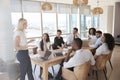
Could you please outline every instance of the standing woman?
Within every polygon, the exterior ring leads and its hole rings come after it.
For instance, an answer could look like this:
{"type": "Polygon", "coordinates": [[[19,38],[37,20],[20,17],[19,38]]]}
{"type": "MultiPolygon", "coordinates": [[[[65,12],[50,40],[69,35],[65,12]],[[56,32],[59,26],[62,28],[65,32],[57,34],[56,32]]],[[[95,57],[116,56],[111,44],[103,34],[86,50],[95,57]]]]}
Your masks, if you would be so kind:
{"type": "Polygon", "coordinates": [[[30,58],[28,52],[28,48],[27,44],[33,41],[34,40],[30,40],[28,43],[24,32],[24,31],[27,27],[27,20],[23,18],[20,18],[18,24],[17,29],[15,33],[14,38],[15,39],[14,42],[15,49],[17,50],[17,58],[20,63],[20,80],[25,80],[26,73],[28,76],[28,80],[34,80],[32,73],[32,70],[30,58]]]}

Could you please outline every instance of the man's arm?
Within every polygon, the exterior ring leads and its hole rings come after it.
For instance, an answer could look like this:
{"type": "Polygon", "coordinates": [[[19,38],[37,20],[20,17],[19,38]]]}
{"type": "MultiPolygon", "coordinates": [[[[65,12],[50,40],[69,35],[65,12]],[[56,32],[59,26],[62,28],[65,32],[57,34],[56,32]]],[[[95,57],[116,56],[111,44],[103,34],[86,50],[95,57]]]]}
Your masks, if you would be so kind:
{"type": "Polygon", "coordinates": [[[70,56],[71,52],[72,54],[72,49],[70,49],[70,51],[69,49],[66,57],[64,61],[65,62],[67,62],[69,60],[70,56]]]}

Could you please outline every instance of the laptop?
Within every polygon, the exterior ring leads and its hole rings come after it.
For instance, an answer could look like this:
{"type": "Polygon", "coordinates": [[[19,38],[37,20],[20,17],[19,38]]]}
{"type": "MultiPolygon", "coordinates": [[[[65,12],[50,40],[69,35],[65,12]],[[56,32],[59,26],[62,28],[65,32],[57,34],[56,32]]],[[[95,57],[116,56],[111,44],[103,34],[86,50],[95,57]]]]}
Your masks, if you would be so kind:
{"type": "Polygon", "coordinates": [[[46,51],[44,55],[44,57],[40,57],[40,61],[44,61],[48,60],[50,55],[51,55],[52,52],[50,51],[46,51]]]}
{"type": "Polygon", "coordinates": [[[59,57],[59,56],[63,56],[63,53],[61,52],[58,52],[54,53],[54,56],[59,57]]]}

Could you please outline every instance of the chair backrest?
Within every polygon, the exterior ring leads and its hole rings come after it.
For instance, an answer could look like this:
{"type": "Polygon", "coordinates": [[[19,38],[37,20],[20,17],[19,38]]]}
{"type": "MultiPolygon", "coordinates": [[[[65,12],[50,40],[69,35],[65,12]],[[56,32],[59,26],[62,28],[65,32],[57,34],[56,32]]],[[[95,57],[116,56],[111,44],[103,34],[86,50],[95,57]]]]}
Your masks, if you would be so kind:
{"type": "Polygon", "coordinates": [[[106,66],[107,59],[108,61],[110,56],[111,56],[111,51],[110,53],[105,55],[101,55],[96,58],[96,61],[95,66],[97,70],[103,70],[106,66]]]}
{"type": "Polygon", "coordinates": [[[79,66],[74,69],[74,73],[77,79],[78,80],[87,80],[88,74],[90,67],[90,61],[87,62],[79,66]]]}
{"type": "Polygon", "coordinates": [[[113,52],[112,50],[109,54],[108,59],[111,59],[112,53],[113,52]]]}
{"type": "Polygon", "coordinates": [[[82,47],[89,47],[88,42],[88,40],[83,40],[83,44],[82,47]]]}

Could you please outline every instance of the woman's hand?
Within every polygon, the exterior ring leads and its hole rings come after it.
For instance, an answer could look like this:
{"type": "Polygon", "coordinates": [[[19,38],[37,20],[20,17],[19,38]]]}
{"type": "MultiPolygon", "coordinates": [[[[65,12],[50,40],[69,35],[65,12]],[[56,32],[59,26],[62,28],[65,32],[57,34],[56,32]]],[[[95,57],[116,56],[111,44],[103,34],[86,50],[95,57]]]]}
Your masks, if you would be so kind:
{"type": "Polygon", "coordinates": [[[88,36],[88,40],[92,39],[90,38],[92,37],[88,36]]]}
{"type": "Polygon", "coordinates": [[[46,44],[46,39],[43,38],[43,43],[46,44]]]}
{"type": "Polygon", "coordinates": [[[61,49],[63,47],[57,46],[57,48],[61,49]]]}
{"type": "Polygon", "coordinates": [[[35,41],[35,39],[31,39],[27,42],[30,43],[32,42],[35,41]]]}

